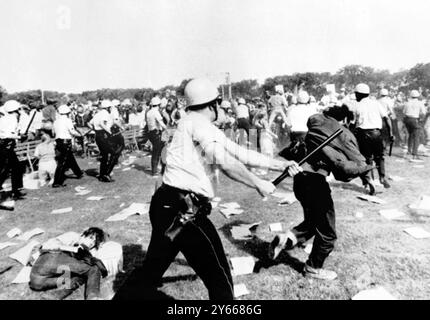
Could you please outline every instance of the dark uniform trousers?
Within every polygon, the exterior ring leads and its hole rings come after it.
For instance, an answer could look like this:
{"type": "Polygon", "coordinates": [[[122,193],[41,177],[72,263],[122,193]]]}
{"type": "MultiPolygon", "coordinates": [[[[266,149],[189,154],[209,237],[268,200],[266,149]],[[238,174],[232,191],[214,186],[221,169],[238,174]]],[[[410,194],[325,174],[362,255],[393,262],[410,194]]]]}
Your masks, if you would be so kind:
{"type": "Polygon", "coordinates": [[[163,184],[155,193],[152,199],[149,213],[152,226],[151,240],[142,266],[135,268],[124,284],[119,290],[114,298],[119,300],[130,299],[155,299],[156,288],[160,283],[163,275],[180,250],[183,254],[188,263],[202,280],[208,290],[210,300],[230,300],[234,299],[233,290],[233,282],[228,262],[220,239],[216,229],[209,219],[205,216],[201,216],[192,223],[188,223],[173,242],[165,236],[165,232],[178,214],[181,203],[181,190],[163,184]]]}
{"type": "Polygon", "coordinates": [[[152,145],[152,153],[151,162],[152,174],[156,174],[158,170],[158,165],[160,161],[162,149],[163,149],[164,143],[161,138],[162,136],[162,132],[158,130],[152,130],[148,132],[148,137],[152,145]]]}
{"type": "Polygon", "coordinates": [[[14,139],[0,139],[0,188],[9,176],[9,171],[11,171],[11,176],[12,192],[17,192],[21,188],[23,188],[23,171],[15,152],[15,147],[16,143],[14,139]]]}
{"type": "Polygon", "coordinates": [[[63,184],[66,178],[65,173],[70,168],[76,176],[81,176],[83,173],[78,164],[73,154],[72,147],[72,141],[68,139],[56,139],[56,153],[57,167],[55,173],[53,185],[54,184],[60,185],[63,184]]]}
{"type": "Polygon", "coordinates": [[[359,146],[360,151],[365,158],[367,164],[372,165],[373,160],[375,162],[378,172],[380,178],[384,178],[385,176],[384,150],[384,146],[382,134],[380,129],[364,129],[356,128],[356,135],[359,146]]]}
{"type": "Polygon", "coordinates": [[[415,156],[418,155],[419,140],[420,136],[420,131],[421,129],[417,118],[416,118],[405,116],[404,119],[404,123],[408,132],[408,152],[415,156]]]}
{"type": "Polygon", "coordinates": [[[108,176],[112,171],[117,163],[122,151],[123,147],[121,143],[121,138],[116,141],[106,131],[102,130],[98,130],[96,133],[96,143],[99,149],[101,157],[99,175],[102,176],[108,176]]]}
{"type": "Polygon", "coordinates": [[[291,230],[297,238],[299,243],[304,243],[314,236],[313,247],[308,259],[307,264],[314,268],[321,268],[325,260],[334,248],[334,244],[337,238],[335,227],[335,212],[330,187],[326,181],[325,176],[317,173],[304,172],[294,176],[294,181],[293,188],[295,196],[302,205],[304,213],[304,221],[291,230]]]}

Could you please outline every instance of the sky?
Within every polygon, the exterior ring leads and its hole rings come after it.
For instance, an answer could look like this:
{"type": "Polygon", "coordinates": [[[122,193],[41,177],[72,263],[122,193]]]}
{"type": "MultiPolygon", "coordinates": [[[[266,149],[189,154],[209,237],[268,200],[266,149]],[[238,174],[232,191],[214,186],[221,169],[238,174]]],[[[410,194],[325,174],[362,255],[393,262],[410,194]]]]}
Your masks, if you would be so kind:
{"type": "Polygon", "coordinates": [[[206,76],[220,83],[229,71],[232,80],[257,79],[261,84],[265,78],[297,72],[335,72],[347,64],[360,64],[394,72],[411,67],[418,63],[430,63],[430,1],[426,0],[190,0],[1,0],[0,5],[0,85],[9,92],[34,89],[52,90],[73,93],[102,88],[159,88],[168,84],[178,85],[183,79],[206,76]]]}

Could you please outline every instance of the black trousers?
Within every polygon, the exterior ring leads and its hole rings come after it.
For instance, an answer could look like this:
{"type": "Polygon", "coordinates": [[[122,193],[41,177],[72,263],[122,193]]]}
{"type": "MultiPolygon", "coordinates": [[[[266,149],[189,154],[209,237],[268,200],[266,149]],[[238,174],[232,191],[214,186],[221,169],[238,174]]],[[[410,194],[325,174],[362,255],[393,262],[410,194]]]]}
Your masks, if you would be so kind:
{"type": "Polygon", "coordinates": [[[408,152],[415,156],[418,155],[418,151],[421,127],[420,126],[417,118],[414,118],[405,116],[404,121],[404,123],[408,132],[408,152]]]}
{"type": "Polygon", "coordinates": [[[384,178],[385,176],[384,146],[383,139],[380,129],[363,129],[357,128],[356,135],[359,146],[360,151],[365,158],[367,164],[372,165],[373,161],[375,162],[378,172],[380,178],[384,178]]]}
{"type": "Polygon", "coordinates": [[[152,174],[156,174],[158,170],[158,165],[160,161],[161,154],[164,144],[164,143],[161,139],[161,131],[157,130],[152,130],[148,132],[148,137],[152,145],[152,153],[151,162],[152,174]]]}
{"type": "Polygon", "coordinates": [[[70,168],[76,176],[81,176],[83,173],[78,164],[73,154],[72,148],[72,144],[71,140],[56,139],[56,155],[57,167],[55,172],[53,184],[59,184],[59,185],[63,184],[66,178],[65,173],[70,168]]]}
{"type": "Polygon", "coordinates": [[[9,172],[11,172],[11,176],[12,192],[17,192],[21,188],[23,188],[23,169],[18,159],[14,149],[16,144],[14,139],[0,139],[0,188],[9,176],[9,172]]]}
{"type": "MultiPolygon", "coordinates": [[[[96,131],[96,143],[99,149],[101,158],[100,163],[99,176],[108,176],[112,172],[114,168],[117,164],[123,148],[121,137],[114,138],[105,131],[104,130],[96,131]]],[[[119,133],[116,135],[120,135],[119,133]]]]}
{"type": "Polygon", "coordinates": [[[237,120],[237,127],[239,130],[241,129],[245,130],[249,138],[251,125],[249,120],[245,118],[240,118],[238,119],[237,120]]]}
{"type": "Polygon", "coordinates": [[[294,181],[293,188],[295,196],[302,205],[304,214],[304,221],[291,230],[296,236],[299,243],[303,243],[315,236],[313,243],[313,247],[308,259],[307,264],[314,268],[321,268],[325,260],[334,248],[334,243],[337,238],[335,226],[335,211],[330,188],[324,176],[316,173],[304,172],[294,176],[294,181]]]}
{"type": "Polygon", "coordinates": [[[151,240],[142,266],[134,269],[124,284],[117,292],[114,298],[119,300],[130,299],[154,299],[154,295],[163,275],[180,250],[183,253],[188,263],[202,280],[208,290],[210,300],[232,300],[234,296],[233,291],[233,282],[228,262],[220,239],[216,229],[209,219],[205,216],[200,217],[192,224],[187,224],[182,232],[173,242],[165,236],[165,232],[178,214],[181,203],[180,193],[176,189],[163,184],[153,195],[149,213],[152,226],[151,240]]]}

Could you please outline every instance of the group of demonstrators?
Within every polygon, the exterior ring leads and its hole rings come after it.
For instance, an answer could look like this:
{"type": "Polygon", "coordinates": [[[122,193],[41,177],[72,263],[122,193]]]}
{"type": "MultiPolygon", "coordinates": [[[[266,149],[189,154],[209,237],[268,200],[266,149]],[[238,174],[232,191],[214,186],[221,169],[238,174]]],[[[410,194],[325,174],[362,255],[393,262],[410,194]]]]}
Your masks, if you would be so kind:
{"type": "MultiPolygon", "coordinates": [[[[147,145],[152,149],[151,168],[152,176],[157,177],[162,173],[162,183],[152,197],[149,214],[152,226],[151,238],[143,264],[134,270],[116,294],[115,299],[130,299],[151,298],[159,282],[178,252],[182,252],[190,265],[207,287],[210,299],[234,299],[233,282],[228,261],[218,232],[208,217],[211,212],[211,200],[214,196],[214,170],[220,170],[233,180],[254,189],[263,197],[272,194],[277,187],[265,178],[268,170],[286,172],[292,177],[294,194],[303,207],[304,221],[289,231],[274,238],[269,247],[268,257],[276,260],[282,250],[292,248],[314,237],[313,246],[302,272],[306,276],[330,281],[337,277],[336,272],[322,268],[337,239],[335,224],[335,210],[327,177],[332,174],[336,180],[347,182],[358,176],[370,195],[375,193],[374,167],[382,186],[389,188],[384,160],[387,150],[391,154],[392,145],[405,146],[412,162],[422,161],[418,154],[420,144],[427,144],[426,124],[429,112],[418,90],[412,90],[407,101],[400,93],[393,99],[385,88],[381,90],[378,97],[372,96],[369,86],[363,83],[357,84],[352,94],[330,92],[318,102],[303,89],[294,94],[285,94],[282,86],[275,87],[275,94],[247,101],[242,97],[229,101],[222,99],[215,85],[205,78],[195,78],[185,86],[185,100],[156,94],[148,104],[105,100],[84,105],[75,103],[63,104],[55,108],[53,104],[27,112],[24,106],[13,100],[7,101],[1,109],[0,120],[0,187],[10,174],[12,182],[12,196],[16,199],[23,198],[22,169],[14,150],[17,140],[42,139],[35,152],[39,160],[39,178],[45,180],[49,177],[52,187],[64,187],[65,173],[70,168],[78,179],[84,175],[75,158],[74,144],[84,145],[92,133],[99,152],[100,168],[98,178],[101,182],[112,183],[111,173],[126,146],[122,133],[128,128],[137,129],[139,147],[147,145]],[[339,129],[341,135],[299,167],[299,162],[339,129]],[[275,159],[276,149],[284,160],[275,159]]],[[[93,276],[98,279],[104,274],[103,263],[92,259],[88,248],[97,247],[104,234],[96,229],[86,233],[78,244],[82,250],[55,257],[83,268],[82,278],[93,276]],[[80,245],[89,234],[92,240],[85,246],[80,245]],[[78,258],[91,267],[84,267],[72,259],[78,258]]],[[[31,285],[33,289],[52,288],[54,281],[49,285],[34,271],[31,285]]],[[[42,271],[42,261],[35,264],[42,271]]],[[[45,254],[44,260],[55,259],[45,254]]],[[[81,284],[80,278],[74,286],[81,284]]]]}

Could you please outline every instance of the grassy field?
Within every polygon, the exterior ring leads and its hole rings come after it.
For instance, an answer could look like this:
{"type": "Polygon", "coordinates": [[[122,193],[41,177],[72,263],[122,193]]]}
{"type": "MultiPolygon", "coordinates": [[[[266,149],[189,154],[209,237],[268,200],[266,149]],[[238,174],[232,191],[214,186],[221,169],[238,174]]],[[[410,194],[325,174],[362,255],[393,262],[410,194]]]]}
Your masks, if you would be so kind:
{"type": "MultiPolygon", "coordinates": [[[[245,283],[250,293],[240,299],[349,299],[361,290],[381,285],[398,299],[430,299],[430,239],[416,240],[402,230],[408,226],[420,226],[430,232],[430,217],[413,211],[406,206],[417,200],[421,194],[430,195],[428,188],[430,177],[430,160],[425,158],[424,168],[413,168],[409,161],[399,162],[402,153],[399,148],[386,163],[388,175],[405,177],[406,181],[398,182],[391,181],[392,188],[384,190],[379,187],[377,196],[388,201],[386,205],[373,204],[356,198],[364,191],[353,184],[331,183],[337,218],[338,239],[335,249],[326,262],[326,267],[338,272],[338,279],[328,282],[304,278],[298,271],[302,267],[307,255],[301,247],[283,253],[275,263],[266,259],[267,247],[274,235],[268,228],[269,223],[281,222],[284,230],[302,221],[302,211],[299,203],[280,207],[274,197],[264,203],[255,191],[233,182],[222,176],[217,195],[225,202],[236,201],[246,210],[243,214],[226,219],[214,208],[211,218],[218,229],[229,257],[252,255],[257,262],[253,274],[235,277],[235,284],[245,283]],[[230,227],[240,223],[251,223],[262,221],[252,240],[238,241],[231,238],[230,227]],[[403,220],[388,220],[380,216],[378,211],[385,208],[398,208],[408,214],[403,220]],[[358,210],[365,215],[361,218],[355,216],[358,210]]],[[[135,167],[128,171],[114,170],[114,184],[101,184],[91,175],[79,180],[67,179],[67,187],[60,189],[42,188],[38,190],[29,190],[26,200],[17,202],[15,212],[0,211],[0,242],[10,241],[5,233],[14,227],[18,227],[24,231],[37,227],[44,229],[46,233],[32,238],[41,242],[68,231],[80,232],[90,226],[97,226],[107,230],[113,240],[122,243],[124,251],[124,268],[126,273],[142,261],[150,238],[151,228],[147,215],[130,217],[126,221],[114,222],[104,222],[106,218],[121,210],[119,205],[150,201],[156,181],[148,175],[149,157],[138,156],[135,167]],[[73,188],[79,185],[88,187],[93,192],[86,196],[76,196],[73,188]],[[72,206],[73,212],[60,215],[50,215],[51,210],[72,206]],[[105,196],[102,201],[86,201],[87,196],[105,196]]],[[[161,291],[177,299],[207,299],[207,292],[202,282],[187,264],[183,256],[179,255],[164,276],[161,291]]],[[[53,299],[53,294],[32,292],[26,284],[10,284],[23,266],[7,256],[23,246],[19,240],[20,245],[0,250],[0,270],[11,267],[0,275],[0,299],[53,299]]],[[[103,280],[103,293],[115,290],[122,282],[127,274],[120,274],[116,278],[103,280]]],[[[79,164],[92,175],[98,168],[98,163],[94,160],[81,159],[79,164]]],[[[292,182],[289,178],[279,189],[292,191],[292,182]]],[[[67,299],[83,299],[82,292],[77,291],[67,299]]],[[[268,178],[276,177],[276,173],[269,173],[268,178]]]]}

